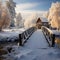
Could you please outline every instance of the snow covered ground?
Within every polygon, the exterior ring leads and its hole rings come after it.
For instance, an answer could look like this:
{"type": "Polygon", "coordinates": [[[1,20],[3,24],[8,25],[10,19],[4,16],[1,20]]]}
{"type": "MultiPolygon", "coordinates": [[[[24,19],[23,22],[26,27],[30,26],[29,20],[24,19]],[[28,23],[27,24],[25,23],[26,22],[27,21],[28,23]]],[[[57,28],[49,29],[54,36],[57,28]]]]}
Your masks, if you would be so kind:
{"type": "Polygon", "coordinates": [[[19,38],[19,34],[23,32],[24,31],[26,30],[23,28],[20,29],[3,29],[3,32],[0,32],[0,41],[11,41],[9,40],[13,41],[14,41],[14,40],[19,38]]]}
{"type": "Polygon", "coordinates": [[[37,32],[36,30],[28,40],[27,42],[23,47],[19,46],[12,46],[15,51],[14,52],[12,51],[13,52],[6,55],[4,56],[8,58],[5,60],[10,60],[8,59],[13,60],[60,60],[60,49],[59,49],[55,47],[53,48],[54,47],[49,47],[47,42],[43,34],[42,30],[37,30],[37,32]]]}

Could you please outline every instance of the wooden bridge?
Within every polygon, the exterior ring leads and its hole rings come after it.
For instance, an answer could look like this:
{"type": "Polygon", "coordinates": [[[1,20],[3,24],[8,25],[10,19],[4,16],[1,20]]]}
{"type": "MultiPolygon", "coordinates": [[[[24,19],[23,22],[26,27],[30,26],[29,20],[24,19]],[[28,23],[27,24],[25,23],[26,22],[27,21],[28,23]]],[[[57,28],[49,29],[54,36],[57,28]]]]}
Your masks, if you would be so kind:
{"type": "MultiPolygon", "coordinates": [[[[11,45],[11,48],[8,48],[8,50],[10,54],[9,56],[7,56],[7,59],[6,60],[9,60],[10,59],[10,60],[60,60],[60,49],[57,48],[55,48],[55,40],[57,35],[58,36],[58,34],[56,35],[52,30],[50,30],[49,28],[43,26],[41,29],[36,29],[35,27],[32,27],[30,28],[21,33],[21,34],[19,34],[19,39],[17,41],[19,43],[18,49],[17,47],[15,48],[16,47],[11,45]],[[14,47],[15,50],[14,52],[11,52],[11,51],[13,48],[14,47]],[[12,49],[10,50],[10,49],[12,49]]],[[[8,54],[7,55],[8,55],[8,54]]]]}
{"type": "Polygon", "coordinates": [[[41,29],[36,29],[35,27],[32,27],[28,29],[25,31],[23,33],[19,34],[19,44],[20,46],[24,45],[24,43],[32,37],[32,39],[31,40],[33,40],[34,39],[34,42],[36,40],[37,41],[39,40],[40,42],[43,41],[43,44],[44,44],[44,41],[46,41],[46,43],[48,43],[49,45],[53,47],[55,45],[55,34],[52,32],[52,30],[50,30],[49,28],[43,26],[41,29]],[[41,33],[39,34],[39,33],[41,33]],[[32,35],[32,34],[34,34],[32,35]],[[43,38],[43,37],[45,37],[43,38]],[[36,33],[36,34],[35,33],[36,33]],[[34,36],[33,35],[34,35],[34,36]],[[33,36],[33,37],[32,36],[33,36]],[[44,41],[43,41],[44,40],[44,41]]]}

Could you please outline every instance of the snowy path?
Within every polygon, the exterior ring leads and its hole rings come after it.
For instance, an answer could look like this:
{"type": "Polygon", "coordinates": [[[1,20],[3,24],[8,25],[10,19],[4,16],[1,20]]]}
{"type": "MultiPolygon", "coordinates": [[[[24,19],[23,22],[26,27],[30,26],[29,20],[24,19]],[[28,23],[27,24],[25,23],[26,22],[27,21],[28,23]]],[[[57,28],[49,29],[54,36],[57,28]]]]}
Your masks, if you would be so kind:
{"type": "Polygon", "coordinates": [[[47,42],[44,35],[43,36],[42,30],[38,30],[34,32],[25,45],[27,48],[34,49],[43,48],[47,48],[48,46],[47,42]]]}
{"type": "MultiPolygon", "coordinates": [[[[17,47],[15,45],[15,52],[11,54],[11,57],[10,54],[8,58],[9,58],[9,57],[13,59],[11,60],[60,60],[60,49],[55,48],[51,47],[49,47],[47,42],[42,32],[42,30],[39,30],[35,31],[25,44],[22,48],[21,46],[17,47]]],[[[5,59],[8,60],[9,60],[9,59],[5,59]]]]}

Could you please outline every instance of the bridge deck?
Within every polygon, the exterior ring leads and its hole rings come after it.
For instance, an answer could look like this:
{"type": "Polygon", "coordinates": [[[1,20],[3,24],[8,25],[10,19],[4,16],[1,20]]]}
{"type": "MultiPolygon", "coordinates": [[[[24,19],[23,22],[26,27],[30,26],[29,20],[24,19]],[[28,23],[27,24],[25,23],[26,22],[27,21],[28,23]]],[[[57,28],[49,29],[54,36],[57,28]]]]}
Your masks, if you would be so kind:
{"type": "Polygon", "coordinates": [[[30,37],[25,45],[26,47],[35,49],[40,48],[47,48],[48,46],[47,42],[44,35],[43,34],[42,30],[38,30],[34,32],[31,37],[30,37]]]}

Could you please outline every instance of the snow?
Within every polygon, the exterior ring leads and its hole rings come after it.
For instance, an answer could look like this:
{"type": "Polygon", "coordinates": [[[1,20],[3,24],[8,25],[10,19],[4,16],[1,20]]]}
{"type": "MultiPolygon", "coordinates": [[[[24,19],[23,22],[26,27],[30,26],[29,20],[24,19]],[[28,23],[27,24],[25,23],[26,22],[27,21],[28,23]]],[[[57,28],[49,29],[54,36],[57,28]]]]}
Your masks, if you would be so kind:
{"type": "Polygon", "coordinates": [[[19,34],[20,34],[24,31],[26,30],[23,28],[20,29],[4,29],[3,32],[0,32],[0,41],[11,41],[9,40],[13,41],[14,41],[14,40],[19,38],[19,34]]]}
{"type": "Polygon", "coordinates": [[[14,28],[12,29],[3,29],[3,31],[25,31],[26,29],[25,28],[21,28],[17,29],[18,28],[14,28]]]}
{"type": "Polygon", "coordinates": [[[49,47],[44,35],[43,34],[42,30],[39,30],[35,31],[32,35],[27,41],[27,43],[25,43],[25,45],[21,47],[22,46],[12,46],[15,51],[13,52],[12,50],[12,53],[11,53],[5,56],[8,58],[5,60],[10,60],[8,59],[13,60],[60,60],[60,49],[59,49],[55,47],[53,48],[54,47],[49,47]]]}
{"type": "Polygon", "coordinates": [[[60,35],[60,31],[56,30],[52,30],[53,34],[58,35],[60,35]]]}
{"type": "Polygon", "coordinates": [[[35,31],[33,35],[29,38],[28,43],[26,43],[26,46],[30,48],[34,48],[32,49],[37,48],[45,48],[49,45],[45,42],[47,42],[44,35],[43,36],[42,30],[39,30],[35,31]],[[44,41],[44,42],[43,43],[43,41],[44,41]]]}
{"type": "Polygon", "coordinates": [[[48,20],[46,18],[42,17],[40,17],[43,23],[44,22],[48,22],[48,20]]]}

